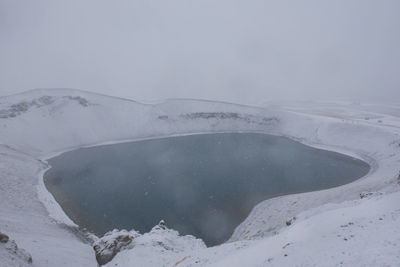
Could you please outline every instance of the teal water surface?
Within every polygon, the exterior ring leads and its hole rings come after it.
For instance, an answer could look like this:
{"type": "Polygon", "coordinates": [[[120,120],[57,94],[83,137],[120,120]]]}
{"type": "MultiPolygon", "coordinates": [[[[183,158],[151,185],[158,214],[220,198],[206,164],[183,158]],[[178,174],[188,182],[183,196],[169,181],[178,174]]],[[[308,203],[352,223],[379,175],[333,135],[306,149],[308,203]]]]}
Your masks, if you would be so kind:
{"type": "Polygon", "coordinates": [[[143,232],[148,231],[162,219],[166,221],[168,227],[178,230],[181,234],[190,234],[203,239],[208,246],[219,244],[227,240],[236,228],[248,215],[253,207],[261,201],[275,196],[324,189],[341,185],[354,181],[368,173],[370,167],[364,162],[345,155],[313,148],[283,137],[251,133],[224,133],[222,134],[204,134],[165,138],[85,148],[65,153],[48,161],[52,168],[45,173],[44,179],[46,187],[54,196],[68,216],[80,226],[99,235],[113,229],[133,229],[143,232]]]}

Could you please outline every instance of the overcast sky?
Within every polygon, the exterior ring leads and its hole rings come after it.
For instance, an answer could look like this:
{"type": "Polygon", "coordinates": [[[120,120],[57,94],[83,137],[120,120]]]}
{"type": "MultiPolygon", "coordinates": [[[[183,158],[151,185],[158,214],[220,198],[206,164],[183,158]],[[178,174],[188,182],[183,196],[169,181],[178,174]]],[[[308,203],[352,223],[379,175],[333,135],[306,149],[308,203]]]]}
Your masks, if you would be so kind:
{"type": "Polygon", "coordinates": [[[35,88],[63,87],[81,89],[145,101],[155,101],[167,98],[183,97],[213,99],[245,103],[258,103],[271,100],[294,99],[328,100],[333,99],[400,101],[400,0],[317,0],[313,1],[223,0],[120,0],[116,1],[108,0],[0,0],[0,96],[35,88]]]}

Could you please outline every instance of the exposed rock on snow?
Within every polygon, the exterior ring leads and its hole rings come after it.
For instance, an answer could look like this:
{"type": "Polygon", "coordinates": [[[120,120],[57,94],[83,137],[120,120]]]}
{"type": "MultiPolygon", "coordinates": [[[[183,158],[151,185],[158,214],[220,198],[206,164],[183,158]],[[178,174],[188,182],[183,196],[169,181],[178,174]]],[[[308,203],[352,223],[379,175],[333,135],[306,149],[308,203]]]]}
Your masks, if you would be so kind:
{"type": "Polygon", "coordinates": [[[96,254],[97,262],[101,265],[107,264],[109,262],[120,252],[126,250],[130,250],[130,253],[134,253],[137,250],[142,252],[143,248],[163,253],[166,252],[174,254],[178,254],[201,248],[207,248],[202,240],[189,235],[185,236],[180,236],[178,232],[172,229],[168,229],[164,220],[161,220],[151,231],[142,235],[135,231],[119,230],[116,229],[107,233],[92,244],[96,254]]]}
{"type": "Polygon", "coordinates": [[[9,241],[9,237],[7,235],[0,232],[0,243],[7,243],[9,241]]]}
{"type": "Polygon", "coordinates": [[[18,247],[15,241],[13,240],[9,240],[9,238],[6,234],[0,233],[0,266],[29,266],[33,263],[32,257],[30,254],[23,249],[18,247]]]}
{"type": "Polygon", "coordinates": [[[361,199],[365,198],[369,198],[375,195],[382,195],[382,193],[380,192],[362,192],[359,194],[361,199]]]}
{"type": "Polygon", "coordinates": [[[286,225],[289,226],[293,224],[293,223],[296,219],[296,217],[294,217],[286,221],[286,225]]]}
{"type": "MultiPolygon", "coordinates": [[[[177,231],[167,228],[166,223],[162,220],[159,224],[153,227],[151,231],[142,235],[138,235],[133,238],[132,241],[127,248],[131,248],[117,254],[114,260],[106,266],[114,266],[114,261],[118,262],[119,265],[124,266],[165,266],[169,259],[177,257],[183,258],[186,255],[198,250],[206,249],[206,246],[202,240],[190,235],[181,236],[177,231]]],[[[113,233],[114,236],[119,235],[119,231],[113,233]]]]}
{"type": "Polygon", "coordinates": [[[204,119],[208,120],[212,119],[223,120],[235,120],[244,121],[247,123],[253,123],[261,125],[267,125],[276,124],[279,122],[278,118],[273,117],[269,117],[257,116],[249,114],[242,114],[234,112],[197,112],[193,113],[189,113],[183,114],[180,116],[185,119],[204,119]]]}
{"type": "MultiPolygon", "coordinates": [[[[55,102],[55,98],[51,96],[41,96],[40,98],[34,99],[30,101],[23,101],[15,104],[11,104],[8,108],[1,109],[0,112],[0,118],[11,118],[16,117],[22,114],[27,112],[32,108],[38,108],[49,105],[55,102]]],[[[75,101],[81,105],[82,106],[86,107],[90,104],[89,103],[86,99],[79,96],[63,96],[62,98],[66,100],[70,100],[75,101]]]]}
{"type": "Polygon", "coordinates": [[[107,232],[104,236],[93,243],[93,247],[95,251],[96,255],[96,259],[99,264],[102,265],[106,264],[114,258],[116,254],[122,250],[134,247],[131,244],[134,238],[135,238],[141,235],[136,231],[132,231],[120,230],[114,229],[113,231],[107,232]]]}

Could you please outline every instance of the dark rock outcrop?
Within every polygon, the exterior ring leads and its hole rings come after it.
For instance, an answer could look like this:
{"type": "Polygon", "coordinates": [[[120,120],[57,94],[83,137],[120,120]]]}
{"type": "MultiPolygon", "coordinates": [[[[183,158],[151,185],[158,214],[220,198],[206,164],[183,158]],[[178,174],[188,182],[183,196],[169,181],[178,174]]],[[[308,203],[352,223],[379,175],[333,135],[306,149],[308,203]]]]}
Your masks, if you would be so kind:
{"type": "MultiPolygon", "coordinates": [[[[18,247],[15,241],[9,239],[8,235],[5,234],[0,232],[0,258],[3,258],[3,263],[8,264],[4,266],[7,266],[10,262],[17,264],[16,266],[28,266],[33,262],[32,257],[28,252],[23,249],[18,247]]],[[[2,264],[1,260],[0,262],[0,266],[2,264]]]]}
{"type": "Polygon", "coordinates": [[[115,229],[115,230],[108,232],[101,238],[94,242],[93,247],[95,251],[96,255],[96,259],[99,265],[103,265],[109,262],[114,258],[116,254],[122,250],[132,248],[131,244],[134,238],[138,237],[140,235],[134,231],[130,231],[122,230],[120,231],[115,229]]]}
{"type": "Polygon", "coordinates": [[[270,117],[258,116],[250,114],[242,114],[234,112],[193,112],[195,113],[190,113],[182,114],[179,116],[187,120],[204,119],[229,120],[231,120],[242,121],[250,124],[267,125],[272,125],[280,121],[278,119],[274,117],[270,117]]]}
{"type": "Polygon", "coordinates": [[[9,241],[9,237],[7,235],[0,232],[0,243],[7,243],[9,241]]]}
{"type": "Polygon", "coordinates": [[[61,97],[47,96],[46,95],[39,98],[28,101],[23,101],[12,105],[7,108],[0,109],[0,119],[13,118],[19,116],[33,108],[39,108],[50,105],[57,101],[67,100],[75,102],[84,107],[88,107],[90,104],[88,100],[82,97],[78,96],[65,96],[61,97]]]}
{"type": "Polygon", "coordinates": [[[294,217],[286,221],[286,225],[289,226],[293,224],[293,223],[296,219],[296,217],[294,217]]]}

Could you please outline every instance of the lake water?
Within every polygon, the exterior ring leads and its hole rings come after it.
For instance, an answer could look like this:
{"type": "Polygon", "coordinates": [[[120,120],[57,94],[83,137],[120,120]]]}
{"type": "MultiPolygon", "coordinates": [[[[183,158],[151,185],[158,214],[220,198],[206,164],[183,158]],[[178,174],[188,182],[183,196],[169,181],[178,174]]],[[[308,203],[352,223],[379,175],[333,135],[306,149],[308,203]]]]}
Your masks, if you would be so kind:
{"type": "Polygon", "coordinates": [[[324,189],[349,183],[367,174],[370,168],[367,164],[357,159],[336,153],[312,148],[286,138],[261,134],[245,133],[226,133],[222,134],[205,134],[166,138],[85,148],[65,153],[48,161],[52,167],[44,176],[45,185],[59,203],[68,216],[81,226],[99,235],[115,228],[122,229],[134,229],[143,233],[148,231],[162,219],[166,221],[168,227],[178,230],[181,234],[190,234],[203,239],[208,246],[219,244],[227,240],[236,228],[248,215],[253,207],[261,201],[275,196],[324,189]]]}

